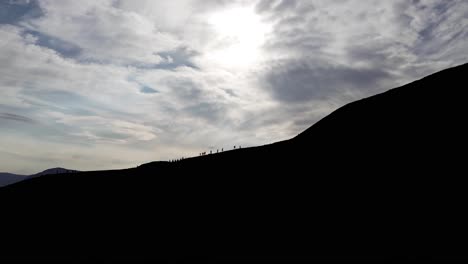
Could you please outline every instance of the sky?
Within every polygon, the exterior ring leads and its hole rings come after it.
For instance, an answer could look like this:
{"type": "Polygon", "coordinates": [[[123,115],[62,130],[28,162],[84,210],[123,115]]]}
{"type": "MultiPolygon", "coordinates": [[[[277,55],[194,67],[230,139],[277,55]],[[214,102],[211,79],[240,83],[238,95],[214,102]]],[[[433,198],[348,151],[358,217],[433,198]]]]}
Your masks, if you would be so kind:
{"type": "Polygon", "coordinates": [[[201,152],[219,149],[232,149],[234,145],[257,146],[291,138],[346,103],[397,87],[443,69],[468,62],[468,1],[464,0],[257,0],[79,0],[0,0],[0,171],[27,174],[58,166],[80,170],[96,170],[134,167],[146,162],[194,156],[201,152]]]}

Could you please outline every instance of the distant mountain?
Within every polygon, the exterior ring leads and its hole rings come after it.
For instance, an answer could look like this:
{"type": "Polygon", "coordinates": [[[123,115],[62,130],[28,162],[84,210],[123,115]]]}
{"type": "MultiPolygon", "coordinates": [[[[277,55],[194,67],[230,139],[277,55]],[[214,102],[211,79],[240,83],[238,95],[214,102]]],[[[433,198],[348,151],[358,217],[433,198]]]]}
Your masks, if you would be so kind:
{"type": "Polygon", "coordinates": [[[0,187],[4,186],[17,182],[21,181],[27,178],[27,176],[21,175],[12,174],[8,173],[0,173],[0,187]]]}
{"type": "Polygon", "coordinates": [[[19,175],[8,173],[0,173],[0,187],[6,186],[14,183],[22,181],[28,179],[46,175],[55,174],[75,173],[79,171],[74,170],[70,170],[62,168],[52,168],[39,173],[27,176],[25,175],[19,175]]]}
{"type": "Polygon", "coordinates": [[[0,201],[9,201],[2,208],[2,226],[9,226],[2,233],[1,257],[36,259],[64,259],[155,260],[168,259],[208,263],[250,260],[278,260],[286,263],[300,261],[376,261],[383,262],[468,260],[468,232],[465,208],[468,200],[465,170],[467,89],[463,88],[468,71],[468,64],[437,73],[399,88],[346,105],[321,120],[293,139],[259,147],[242,149],[188,159],[176,163],[156,162],[125,170],[75,173],[66,176],[54,174],[31,179],[0,189],[0,201]]]}
{"type": "Polygon", "coordinates": [[[79,172],[75,170],[71,170],[63,168],[51,168],[36,174],[31,175],[28,177],[34,178],[32,177],[37,177],[46,175],[57,174],[75,173],[79,172]]]}

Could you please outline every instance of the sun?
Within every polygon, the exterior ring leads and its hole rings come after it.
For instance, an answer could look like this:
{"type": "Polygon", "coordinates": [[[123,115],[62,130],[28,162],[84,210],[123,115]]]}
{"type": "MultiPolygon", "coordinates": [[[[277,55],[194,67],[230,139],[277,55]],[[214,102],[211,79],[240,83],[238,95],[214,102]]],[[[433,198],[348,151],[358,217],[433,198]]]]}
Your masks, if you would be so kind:
{"type": "Polygon", "coordinates": [[[213,28],[216,35],[214,38],[214,45],[210,53],[210,59],[215,63],[230,68],[236,69],[250,67],[261,59],[262,54],[261,50],[262,46],[265,42],[266,36],[270,30],[270,26],[262,20],[260,16],[256,14],[253,8],[239,7],[216,12],[209,17],[209,23],[213,28]]]}

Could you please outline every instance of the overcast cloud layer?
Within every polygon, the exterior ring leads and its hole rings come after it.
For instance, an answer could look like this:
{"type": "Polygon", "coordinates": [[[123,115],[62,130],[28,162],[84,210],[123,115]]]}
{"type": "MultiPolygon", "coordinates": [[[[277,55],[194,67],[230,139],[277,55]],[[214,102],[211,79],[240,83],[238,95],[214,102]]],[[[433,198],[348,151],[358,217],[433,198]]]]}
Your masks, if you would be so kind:
{"type": "Polygon", "coordinates": [[[26,174],[57,166],[86,170],[133,167],[145,162],[194,155],[211,149],[230,148],[234,145],[253,146],[290,138],[345,103],[384,91],[448,67],[468,62],[468,0],[401,0],[391,1],[369,0],[267,0],[253,1],[185,0],[156,1],[148,0],[0,0],[0,171],[26,174]],[[223,18],[239,12],[239,23],[236,28],[223,18]]]}

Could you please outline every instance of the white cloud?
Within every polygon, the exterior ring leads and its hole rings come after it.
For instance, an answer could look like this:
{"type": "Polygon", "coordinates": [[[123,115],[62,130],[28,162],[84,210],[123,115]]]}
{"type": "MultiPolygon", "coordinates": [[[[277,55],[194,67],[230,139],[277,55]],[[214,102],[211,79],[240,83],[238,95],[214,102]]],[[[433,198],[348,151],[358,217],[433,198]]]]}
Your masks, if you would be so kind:
{"type": "Polygon", "coordinates": [[[124,65],[150,65],[162,63],[163,59],[157,53],[176,48],[180,43],[175,37],[157,28],[155,23],[146,17],[134,12],[126,12],[113,6],[113,1],[65,1],[41,1],[41,6],[47,15],[23,23],[28,29],[72,43],[80,48],[82,52],[78,55],[79,60],[124,65]]]}
{"type": "MultiPolygon", "coordinates": [[[[390,1],[386,2],[375,0],[309,1],[280,0],[276,1],[262,0],[257,6],[257,11],[274,24],[274,29],[265,46],[270,58],[263,70],[263,80],[259,85],[275,99],[297,107],[288,107],[285,116],[298,116],[299,121],[316,107],[317,100],[326,101],[338,101],[330,110],[345,103],[398,86],[448,67],[464,63],[468,60],[467,30],[468,2],[455,0],[445,1],[390,1]]],[[[296,134],[310,125],[304,124],[291,131],[296,134]]]]}
{"type": "Polygon", "coordinates": [[[116,7],[126,11],[134,12],[154,22],[155,25],[160,29],[164,31],[181,32],[188,26],[194,14],[194,10],[198,10],[199,5],[196,0],[181,0],[163,1],[142,0],[138,1],[116,1],[116,7]]]}
{"type": "Polygon", "coordinates": [[[98,116],[86,116],[68,115],[58,112],[50,112],[46,115],[57,123],[67,125],[75,130],[70,135],[84,136],[91,140],[118,143],[128,143],[135,140],[148,141],[156,138],[156,132],[154,128],[137,123],[98,116]]]}
{"type": "MultiPolygon", "coordinates": [[[[0,25],[0,112],[36,121],[17,123],[13,117],[0,124],[0,159],[6,164],[0,170],[31,173],[60,165],[77,169],[121,168],[155,160],[194,155],[211,147],[218,148],[236,145],[259,145],[291,137],[346,102],[385,90],[447,67],[466,62],[468,58],[468,3],[462,0],[434,1],[393,1],[385,2],[374,0],[306,1],[286,0],[238,1],[208,0],[135,1],[117,0],[56,1],[40,0],[41,15],[23,16],[19,20],[0,25]],[[156,92],[144,93],[145,88],[156,92]]],[[[26,8],[30,5],[28,1],[16,1],[26,8]]]]}

